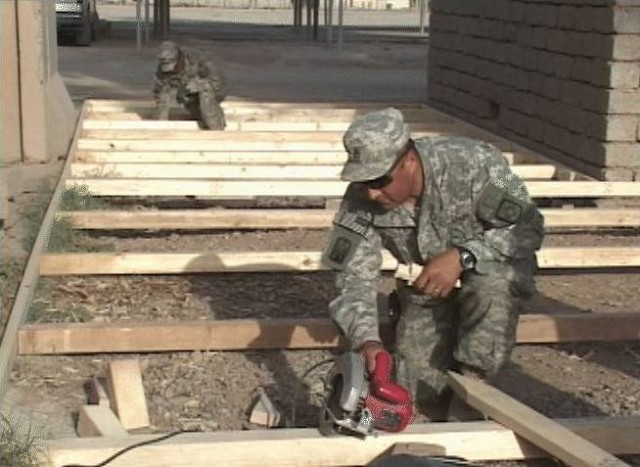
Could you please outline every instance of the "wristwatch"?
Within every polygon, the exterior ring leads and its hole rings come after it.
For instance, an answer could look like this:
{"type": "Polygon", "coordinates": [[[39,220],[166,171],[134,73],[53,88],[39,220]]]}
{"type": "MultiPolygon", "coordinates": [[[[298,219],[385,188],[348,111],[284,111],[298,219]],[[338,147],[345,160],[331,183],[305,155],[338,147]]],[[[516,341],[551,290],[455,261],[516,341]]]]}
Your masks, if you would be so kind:
{"type": "Polygon", "coordinates": [[[473,270],[476,264],[476,259],[472,252],[464,248],[458,247],[460,258],[460,263],[464,271],[473,270]]]}

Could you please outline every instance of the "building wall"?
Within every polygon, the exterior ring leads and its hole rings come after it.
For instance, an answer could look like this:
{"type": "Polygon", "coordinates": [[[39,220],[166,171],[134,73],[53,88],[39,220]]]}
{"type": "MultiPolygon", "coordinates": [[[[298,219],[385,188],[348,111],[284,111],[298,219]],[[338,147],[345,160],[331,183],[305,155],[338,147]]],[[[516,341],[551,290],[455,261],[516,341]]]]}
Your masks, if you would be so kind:
{"type": "Polygon", "coordinates": [[[76,113],[69,95],[58,72],[55,3],[49,0],[0,0],[0,56],[2,60],[0,78],[0,88],[2,119],[0,153],[0,165],[7,165],[18,162],[33,163],[47,162],[66,154],[75,123],[76,113]]]}
{"type": "Polygon", "coordinates": [[[640,2],[635,0],[431,0],[428,96],[432,105],[503,134],[598,178],[613,180],[640,180],[640,2]]]}

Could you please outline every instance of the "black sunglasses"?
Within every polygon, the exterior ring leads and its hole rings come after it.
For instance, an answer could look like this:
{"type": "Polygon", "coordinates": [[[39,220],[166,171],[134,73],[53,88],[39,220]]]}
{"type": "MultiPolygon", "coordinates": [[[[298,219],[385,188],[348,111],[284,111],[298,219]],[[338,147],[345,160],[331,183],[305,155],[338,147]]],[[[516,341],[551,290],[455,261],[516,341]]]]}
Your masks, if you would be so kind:
{"type": "Polygon", "coordinates": [[[376,190],[382,189],[389,185],[393,181],[393,177],[389,173],[375,179],[366,181],[361,183],[368,189],[378,189],[376,190]]]}

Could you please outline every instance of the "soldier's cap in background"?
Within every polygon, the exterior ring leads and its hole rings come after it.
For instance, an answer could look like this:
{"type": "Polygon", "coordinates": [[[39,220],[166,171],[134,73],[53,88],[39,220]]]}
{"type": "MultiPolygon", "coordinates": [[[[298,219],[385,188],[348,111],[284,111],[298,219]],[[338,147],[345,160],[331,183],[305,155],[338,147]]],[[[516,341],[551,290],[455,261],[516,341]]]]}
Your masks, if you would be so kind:
{"type": "Polygon", "coordinates": [[[392,167],[410,140],[410,132],[401,112],[397,109],[389,107],[385,109],[368,113],[355,120],[348,128],[343,137],[344,148],[348,154],[348,159],[341,173],[342,181],[359,182],[376,179],[386,174],[392,167]]]}
{"type": "Polygon", "coordinates": [[[175,42],[171,41],[165,41],[160,44],[158,53],[157,57],[160,61],[167,62],[173,62],[177,61],[179,55],[179,51],[178,47],[175,42]]]}

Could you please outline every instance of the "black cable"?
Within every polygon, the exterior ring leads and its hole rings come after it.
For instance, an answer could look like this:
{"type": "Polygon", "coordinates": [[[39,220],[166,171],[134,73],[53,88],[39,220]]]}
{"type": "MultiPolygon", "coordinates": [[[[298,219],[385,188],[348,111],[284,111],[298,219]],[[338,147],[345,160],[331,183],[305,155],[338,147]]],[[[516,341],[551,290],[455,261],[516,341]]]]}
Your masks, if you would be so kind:
{"type": "Polygon", "coordinates": [[[303,374],[300,380],[300,386],[294,391],[294,395],[292,403],[290,425],[291,427],[295,427],[296,408],[297,402],[297,398],[301,388],[304,384],[305,378],[313,371],[319,367],[328,363],[332,363],[336,360],[334,358],[330,358],[322,361],[313,365],[306,370],[303,374]]]}
{"type": "Polygon", "coordinates": [[[180,431],[172,432],[168,434],[149,440],[134,444],[122,449],[103,461],[97,464],[88,465],[80,464],[67,464],[61,467],[102,467],[106,465],[118,457],[127,452],[134,449],[147,445],[159,442],[181,434],[188,433],[192,433],[197,430],[182,430],[180,431]]]}

